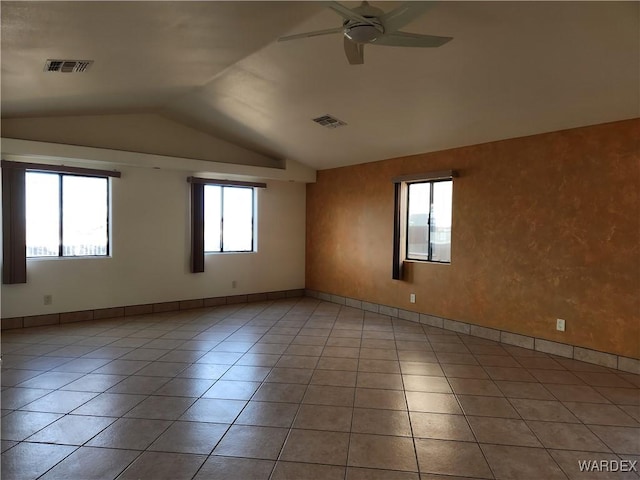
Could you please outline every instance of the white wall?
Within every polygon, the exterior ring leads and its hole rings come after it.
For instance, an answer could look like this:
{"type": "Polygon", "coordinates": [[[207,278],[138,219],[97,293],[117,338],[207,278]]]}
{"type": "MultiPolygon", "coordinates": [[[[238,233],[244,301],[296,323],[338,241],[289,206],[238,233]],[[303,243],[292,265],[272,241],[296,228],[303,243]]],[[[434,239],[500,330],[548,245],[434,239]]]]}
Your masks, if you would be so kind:
{"type": "Polygon", "coordinates": [[[1,285],[2,318],[160,302],[304,288],[305,234],[305,184],[301,182],[267,180],[267,189],[258,189],[258,252],[248,254],[210,254],[206,256],[205,273],[189,273],[190,244],[189,227],[189,185],[185,179],[192,173],[176,170],[130,167],[117,167],[123,173],[121,178],[112,180],[112,258],[30,259],[27,266],[28,283],[18,285],[1,285]],[[45,306],[42,297],[47,294],[53,295],[53,304],[45,306]],[[237,287],[232,289],[231,280],[237,280],[237,287]]]}

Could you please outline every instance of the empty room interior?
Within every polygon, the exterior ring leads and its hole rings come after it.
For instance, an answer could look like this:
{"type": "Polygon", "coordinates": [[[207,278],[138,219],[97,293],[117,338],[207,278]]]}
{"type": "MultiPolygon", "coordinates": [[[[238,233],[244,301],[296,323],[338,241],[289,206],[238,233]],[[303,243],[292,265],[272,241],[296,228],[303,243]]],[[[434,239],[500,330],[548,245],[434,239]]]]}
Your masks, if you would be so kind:
{"type": "Polygon", "coordinates": [[[639,479],[640,467],[640,2],[355,2],[1,1],[2,286],[1,291],[1,474],[2,479],[439,480],[474,479],[639,479]]]}

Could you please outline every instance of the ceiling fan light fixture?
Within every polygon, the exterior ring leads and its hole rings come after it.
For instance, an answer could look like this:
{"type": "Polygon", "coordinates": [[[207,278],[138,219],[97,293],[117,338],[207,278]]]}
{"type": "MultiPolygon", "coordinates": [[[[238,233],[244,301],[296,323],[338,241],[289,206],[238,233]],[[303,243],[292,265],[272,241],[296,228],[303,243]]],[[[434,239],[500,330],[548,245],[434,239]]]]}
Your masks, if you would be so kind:
{"type": "Polygon", "coordinates": [[[382,33],[376,26],[364,24],[360,24],[352,26],[346,28],[344,33],[347,38],[354,42],[363,44],[372,42],[376,40],[382,33]]]}

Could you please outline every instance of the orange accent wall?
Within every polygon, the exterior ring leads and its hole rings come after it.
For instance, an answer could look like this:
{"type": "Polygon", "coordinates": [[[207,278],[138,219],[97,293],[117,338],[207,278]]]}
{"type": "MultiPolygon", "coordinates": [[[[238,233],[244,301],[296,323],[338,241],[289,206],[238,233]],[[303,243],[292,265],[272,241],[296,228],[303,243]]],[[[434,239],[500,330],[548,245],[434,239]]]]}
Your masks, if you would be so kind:
{"type": "Polygon", "coordinates": [[[306,288],[429,314],[640,359],[640,119],[636,119],[334,169],[319,171],[316,183],[307,185],[306,288]],[[393,194],[392,176],[449,169],[458,170],[453,189],[452,259],[451,265],[409,263],[406,281],[392,280],[393,194]],[[556,317],[567,321],[565,333],[555,331],[556,317]],[[416,304],[409,303],[409,293],[416,293],[416,304]]]}

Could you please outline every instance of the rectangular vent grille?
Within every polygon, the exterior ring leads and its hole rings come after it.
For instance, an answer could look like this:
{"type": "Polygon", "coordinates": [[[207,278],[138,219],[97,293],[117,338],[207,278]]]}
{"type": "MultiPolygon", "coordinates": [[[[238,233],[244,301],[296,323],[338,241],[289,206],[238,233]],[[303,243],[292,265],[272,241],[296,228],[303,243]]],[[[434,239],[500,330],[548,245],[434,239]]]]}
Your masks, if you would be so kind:
{"type": "Polygon", "coordinates": [[[93,64],[93,60],[67,60],[47,59],[45,66],[44,71],[49,72],[74,73],[79,73],[87,71],[92,64],[93,64]]]}
{"type": "Polygon", "coordinates": [[[327,114],[313,119],[313,121],[324,127],[329,128],[336,128],[347,125],[346,123],[332,116],[327,114]]]}

